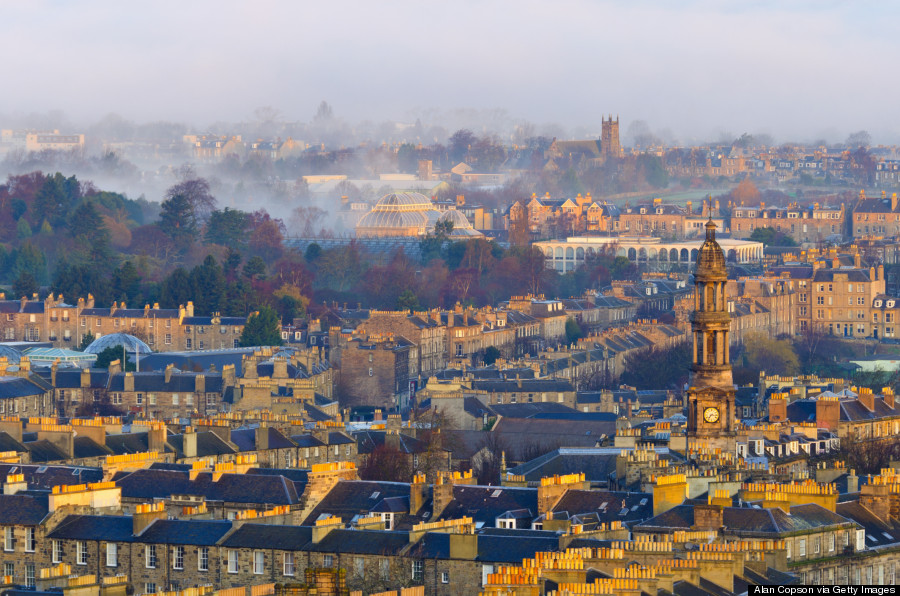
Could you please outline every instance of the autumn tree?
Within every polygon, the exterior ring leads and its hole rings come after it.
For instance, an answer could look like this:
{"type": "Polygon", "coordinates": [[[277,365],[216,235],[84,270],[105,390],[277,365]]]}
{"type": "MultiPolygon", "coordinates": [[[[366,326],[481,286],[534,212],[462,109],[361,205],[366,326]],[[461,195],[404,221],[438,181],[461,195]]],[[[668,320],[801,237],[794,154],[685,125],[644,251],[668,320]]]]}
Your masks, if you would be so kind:
{"type": "Polygon", "coordinates": [[[370,453],[366,454],[359,469],[359,477],[363,480],[371,480],[401,482],[409,482],[412,475],[407,456],[396,446],[387,442],[374,447],[370,453]]]}
{"type": "Polygon", "coordinates": [[[750,178],[746,176],[731,192],[731,197],[735,204],[739,205],[744,204],[752,205],[758,203],[760,199],[760,191],[750,178]]]}

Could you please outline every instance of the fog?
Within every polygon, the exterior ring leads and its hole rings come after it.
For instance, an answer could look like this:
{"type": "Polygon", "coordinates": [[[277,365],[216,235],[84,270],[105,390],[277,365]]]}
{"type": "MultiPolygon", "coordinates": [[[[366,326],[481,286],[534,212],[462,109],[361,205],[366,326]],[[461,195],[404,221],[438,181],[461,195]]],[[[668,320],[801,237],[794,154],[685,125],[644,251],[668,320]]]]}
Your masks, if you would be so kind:
{"type": "Polygon", "coordinates": [[[899,84],[888,68],[899,46],[893,27],[899,9],[890,2],[758,2],[741,4],[706,1],[662,2],[536,1],[490,2],[464,1],[440,5],[417,2],[216,2],[45,2],[5,3],[0,21],[0,44],[6,57],[0,119],[3,127],[41,118],[82,130],[112,112],[134,122],[173,121],[202,132],[226,123],[252,122],[259,106],[271,106],[287,121],[308,122],[323,99],[350,127],[417,120],[450,131],[460,124],[513,136],[517,122],[569,136],[597,133],[603,113],[620,114],[624,125],[639,119],[685,143],[716,138],[722,133],[765,133],[778,140],[842,139],[853,130],[869,129],[875,142],[900,141],[895,100],[899,84]]]}

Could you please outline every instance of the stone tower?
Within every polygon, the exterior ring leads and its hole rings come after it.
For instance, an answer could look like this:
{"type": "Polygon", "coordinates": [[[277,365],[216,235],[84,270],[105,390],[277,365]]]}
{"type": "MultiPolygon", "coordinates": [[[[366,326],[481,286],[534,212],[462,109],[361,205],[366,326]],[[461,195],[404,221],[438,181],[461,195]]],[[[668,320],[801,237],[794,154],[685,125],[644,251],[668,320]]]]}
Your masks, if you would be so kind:
{"type": "Polygon", "coordinates": [[[733,451],[735,416],[735,397],[729,351],[730,316],[728,312],[726,291],[727,273],[724,253],[715,239],[716,224],[711,220],[706,223],[706,239],[698,254],[695,272],[695,307],[691,320],[693,339],[693,354],[691,386],[688,392],[688,439],[694,443],[705,442],[712,447],[719,447],[733,451]]]}
{"type": "Polygon", "coordinates": [[[623,151],[620,143],[619,130],[619,116],[613,121],[611,114],[608,119],[602,118],[601,145],[601,154],[606,159],[613,157],[623,157],[623,151]]]}

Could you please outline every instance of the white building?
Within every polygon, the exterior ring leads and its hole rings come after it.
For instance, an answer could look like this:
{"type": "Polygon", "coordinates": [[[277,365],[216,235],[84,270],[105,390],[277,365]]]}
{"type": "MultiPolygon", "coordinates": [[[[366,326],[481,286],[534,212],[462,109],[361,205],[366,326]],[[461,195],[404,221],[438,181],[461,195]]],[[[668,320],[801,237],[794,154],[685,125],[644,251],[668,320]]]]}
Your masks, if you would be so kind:
{"type": "MultiPolygon", "coordinates": [[[[690,265],[694,263],[703,240],[665,241],[658,238],[641,236],[622,236],[618,237],[572,237],[561,240],[536,241],[533,245],[543,252],[547,260],[547,266],[561,272],[573,271],[584,262],[586,258],[594,254],[613,251],[616,256],[623,256],[636,263],[646,263],[665,270],[674,264],[690,265]]],[[[764,245],[760,242],[745,241],[732,239],[717,239],[729,262],[745,264],[756,263],[762,261],[764,245]]]]}

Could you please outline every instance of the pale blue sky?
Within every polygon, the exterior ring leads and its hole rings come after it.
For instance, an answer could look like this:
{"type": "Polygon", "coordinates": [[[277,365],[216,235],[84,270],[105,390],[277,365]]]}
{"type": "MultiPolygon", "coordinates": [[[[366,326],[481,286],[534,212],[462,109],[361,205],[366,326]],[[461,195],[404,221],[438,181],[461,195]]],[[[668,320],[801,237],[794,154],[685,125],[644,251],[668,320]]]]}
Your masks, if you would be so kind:
{"type": "Polygon", "coordinates": [[[719,132],[767,132],[781,140],[828,136],[837,141],[853,130],[868,129],[876,140],[900,141],[897,103],[898,9],[893,2],[783,2],[639,1],[608,2],[580,0],[489,2],[256,1],[3,2],[0,6],[0,49],[4,57],[0,114],[61,108],[74,120],[96,119],[112,111],[134,120],[170,119],[204,124],[217,120],[249,119],[257,106],[272,105],[289,118],[307,121],[323,98],[346,120],[407,119],[432,108],[506,109],[513,117],[535,122],[557,122],[567,127],[597,127],[602,113],[620,114],[624,123],[645,119],[653,129],[669,128],[680,138],[713,136],[719,132]]]}

